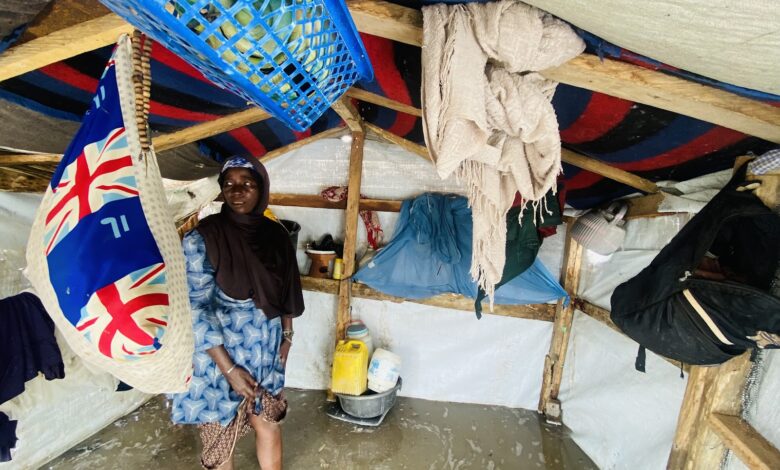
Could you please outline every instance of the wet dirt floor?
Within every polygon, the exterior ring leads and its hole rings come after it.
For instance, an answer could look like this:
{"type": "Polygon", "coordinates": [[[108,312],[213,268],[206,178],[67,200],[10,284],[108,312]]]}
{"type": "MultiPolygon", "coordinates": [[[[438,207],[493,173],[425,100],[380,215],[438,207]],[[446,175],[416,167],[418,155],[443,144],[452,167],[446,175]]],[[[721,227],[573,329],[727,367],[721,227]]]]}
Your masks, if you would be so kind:
{"type": "MultiPolygon", "coordinates": [[[[567,435],[565,428],[543,424],[536,412],[502,407],[429,401],[401,397],[379,427],[363,427],[329,418],[324,411],[328,404],[322,391],[286,390],[291,409],[283,426],[284,469],[455,469],[593,469],[597,468],[567,435]]],[[[199,469],[199,440],[195,426],[178,426],[171,424],[164,397],[155,397],[136,411],[120,419],[43,467],[51,470],[108,469],[199,469]]],[[[251,434],[240,441],[236,448],[235,461],[237,470],[258,468],[254,448],[254,440],[251,434]]]]}

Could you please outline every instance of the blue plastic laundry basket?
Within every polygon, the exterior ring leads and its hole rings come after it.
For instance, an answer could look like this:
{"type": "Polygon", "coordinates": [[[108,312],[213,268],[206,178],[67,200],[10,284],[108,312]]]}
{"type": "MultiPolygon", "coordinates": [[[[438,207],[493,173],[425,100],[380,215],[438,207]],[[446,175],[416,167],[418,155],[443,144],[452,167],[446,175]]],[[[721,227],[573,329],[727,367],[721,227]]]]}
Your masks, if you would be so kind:
{"type": "Polygon", "coordinates": [[[342,0],[100,0],[109,8],[139,29],[181,56],[215,83],[257,104],[295,130],[304,131],[359,78],[373,79],[373,70],[350,15],[342,0]]]}

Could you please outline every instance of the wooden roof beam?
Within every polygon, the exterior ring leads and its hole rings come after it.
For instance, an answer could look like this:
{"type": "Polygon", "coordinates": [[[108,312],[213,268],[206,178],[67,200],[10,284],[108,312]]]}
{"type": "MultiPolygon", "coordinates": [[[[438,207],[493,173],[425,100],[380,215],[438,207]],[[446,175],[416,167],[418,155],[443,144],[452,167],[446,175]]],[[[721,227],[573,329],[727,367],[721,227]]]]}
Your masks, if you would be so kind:
{"type": "Polygon", "coordinates": [[[219,118],[214,120],[201,123],[181,130],[166,134],[159,135],[153,138],[152,141],[155,151],[160,152],[181,146],[255,123],[268,119],[272,116],[265,111],[257,107],[253,107],[248,109],[219,118]]]}
{"type": "Polygon", "coordinates": [[[399,102],[385,97],[359,88],[354,87],[346,92],[346,95],[352,98],[365,102],[377,105],[400,112],[419,117],[422,117],[422,110],[413,106],[405,104],[399,102]]]}
{"type": "Polygon", "coordinates": [[[37,69],[114,43],[121,34],[133,32],[133,27],[115,14],[109,14],[101,17],[83,22],[12,47],[0,55],[0,82],[37,69]]]}
{"type": "Polygon", "coordinates": [[[346,133],[346,127],[335,127],[306,138],[296,141],[268,152],[260,157],[259,160],[264,164],[283,155],[313,142],[326,138],[339,136],[346,133]]]}
{"type": "Polygon", "coordinates": [[[343,96],[331,104],[331,107],[344,121],[349,129],[354,132],[363,133],[364,131],[362,123],[362,119],[356,108],[352,104],[347,97],[343,96]]]}

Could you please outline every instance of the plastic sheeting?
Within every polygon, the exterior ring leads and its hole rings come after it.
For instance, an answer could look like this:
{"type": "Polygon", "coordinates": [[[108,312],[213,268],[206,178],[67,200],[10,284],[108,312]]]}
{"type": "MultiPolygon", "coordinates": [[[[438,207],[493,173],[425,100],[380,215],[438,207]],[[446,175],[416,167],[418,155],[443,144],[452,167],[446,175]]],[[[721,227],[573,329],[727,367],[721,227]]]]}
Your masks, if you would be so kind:
{"type": "MultiPolygon", "coordinates": [[[[552,323],[488,315],[477,321],[472,313],[410,303],[393,303],[354,298],[352,316],[363,320],[370,329],[375,345],[387,347],[402,356],[404,384],[401,395],[428,399],[500,405],[535,409],[538,402],[544,359],[549,349],[552,323]]],[[[361,193],[372,198],[407,199],[427,191],[461,193],[455,180],[440,181],[429,161],[395,147],[369,140],[365,147],[361,193]]],[[[305,291],[306,312],[294,322],[296,337],[287,368],[287,386],[322,389],[328,386],[334,338],[336,296],[305,291]]],[[[267,164],[271,180],[271,191],[277,193],[318,194],[324,187],[347,184],[349,143],[338,139],[323,139],[267,164]]],[[[302,273],[308,272],[308,261],[302,249],[307,241],[319,240],[326,232],[340,237],[344,230],[344,212],[339,210],[273,206],[272,210],[281,218],[294,220],[301,224],[298,258],[302,273]]],[[[560,269],[563,236],[557,235],[545,240],[539,255],[555,273],[560,269]]],[[[379,216],[386,240],[392,239],[399,214],[380,212],[379,216]]],[[[365,228],[358,223],[358,258],[367,253],[365,228]]]]}
{"type": "Polygon", "coordinates": [[[724,82],[774,94],[780,94],[779,68],[780,58],[780,20],[775,2],[769,1],[734,2],[727,0],[670,0],[662,2],[641,2],[626,0],[526,0],[526,2],[549,12],[585,30],[624,48],[676,67],[724,82]]]}
{"type": "Polygon", "coordinates": [[[574,319],[559,397],[562,405],[564,423],[571,429],[573,439],[601,469],[665,469],[671,447],[687,380],[679,377],[681,371],[657,356],[647,353],[647,373],[639,373],[633,368],[638,344],[578,311],[574,319]]]}

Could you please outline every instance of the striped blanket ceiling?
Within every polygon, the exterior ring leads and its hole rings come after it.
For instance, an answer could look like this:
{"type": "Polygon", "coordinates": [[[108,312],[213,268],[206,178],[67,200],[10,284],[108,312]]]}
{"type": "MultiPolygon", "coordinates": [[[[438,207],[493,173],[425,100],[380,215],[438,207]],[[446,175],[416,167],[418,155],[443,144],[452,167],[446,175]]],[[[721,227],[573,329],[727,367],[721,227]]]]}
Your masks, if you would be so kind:
{"type": "MultiPolygon", "coordinates": [[[[644,105],[566,85],[559,85],[553,101],[558,117],[563,145],[568,148],[655,181],[666,179],[682,180],[730,167],[737,156],[750,152],[761,153],[775,146],[771,143],[702,121],[644,105]]],[[[152,53],[152,88],[150,124],[154,131],[169,132],[233,113],[247,107],[242,99],[216,87],[186,63],[156,43],[152,53]]],[[[108,46],[0,83],[0,98],[58,120],[79,121],[87,109],[111,50],[108,46]]],[[[420,48],[368,35],[362,35],[375,71],[375,81],[360,84],[360,88],[420,108],[420,48]]],[[[342,124],[340,118],[331,110],[305,132],[293,132],[273,118],[200,141],[200,151],[216,161],[233,154],[259,156],[297,140],[342,124]]],[[[564,172],[568,203],[579,208],[590,207],[635,191],[624,185],[566,164],[564,172]]],[[[367,103],[357,103],[364,120],[415,142],[423,143],[421,123],[419,118],[367,103]]],[[[596,47],[619,59],[676,74],[685,74],[634,55],[627,55],[618,48],[605,48],[591,43],[591,52],[596,47]]],[[[6,122],[0,132],[0,143],[15,128],[31,125],[27,116],[24,122],[6,122]]],[[[764,101],[780,104],[780,98],[763,94],[764,101]]],[[[176,177],[186,178],[186,171],[178,171],[176,177]]]]}

